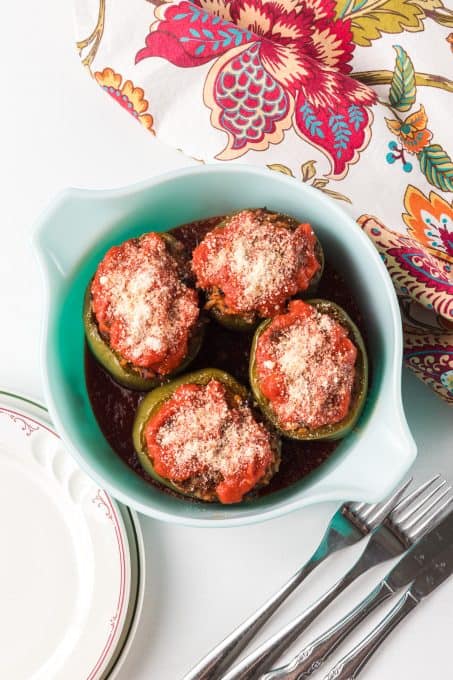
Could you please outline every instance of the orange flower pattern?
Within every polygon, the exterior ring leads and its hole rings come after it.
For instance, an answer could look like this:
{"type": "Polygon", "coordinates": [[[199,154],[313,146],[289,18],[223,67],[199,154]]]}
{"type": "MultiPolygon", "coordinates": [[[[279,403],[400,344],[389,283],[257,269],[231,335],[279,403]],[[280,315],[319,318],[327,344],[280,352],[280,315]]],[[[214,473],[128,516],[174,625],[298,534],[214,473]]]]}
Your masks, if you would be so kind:
{"type": "Polygon", "coordinates": [[[428,196],[410,184],[404,195],[404,205],[406,212],[401,215],[409,231],[407,236],[391,231],[375,219],[364,215],[359,222],[378,248],[391,275],[397,291],[403,316],[405,336],[404,358],[407,364],[417,375],[447,401],[453,403],[453,293],[453,206],[432,190],[428,196]],[[434,323],[432,312],[437,315],[434,323]]]}
{"type": "Polygon", "coordinates": [[[432,133],[427,127],[428,119],[422,104],[419,110],[408,116],[404,121],[391,119],[385,119],[388,127],[394,134],[398,136],[405,151],[414,154],[418,153],[427,146],[432,138],[432,133]]]}
{"type": "Polygon", "coordinates": [[[135,87],[131,80],[126,80],[123,84],[123,79],[121,75],[113,71],[113,68],[105,67],[102,72],[95,72],[94,76],[99,85],[116,101],[142,124],[145,129],[155,134],[153,128],[153,118],[151,114],[147,113],[149,105],[148,101],[144,97],[144,93],[143,89],[139,87],[135,87]]]}
{"type": "Polygon", "coordinates": [[[409,234],[434,256],[453,264],[453,206],[432,190],[428,198],[419,190],[410,184],[405,192],[404,203],[407,212],[402,215],[403,219],[407,226],[409,234]]]}

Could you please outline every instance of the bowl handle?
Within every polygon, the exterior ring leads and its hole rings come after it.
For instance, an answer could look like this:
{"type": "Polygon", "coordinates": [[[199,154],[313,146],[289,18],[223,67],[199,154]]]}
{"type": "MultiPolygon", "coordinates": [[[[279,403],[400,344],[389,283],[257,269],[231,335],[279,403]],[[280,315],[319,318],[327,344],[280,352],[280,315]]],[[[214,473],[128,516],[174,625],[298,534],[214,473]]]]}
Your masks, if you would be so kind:
{"type": "Polygon", "coordinates": [[[103,191],[84,190],[71,188],[60,193],[48,208],[44,212],[33,232],[32,245],[37,255],[44,274],[51,284],[56,279],[65,279],[79,264],[81,260],[94,245],[99,237],[99,224],[111,219],[118,215],[117,201],[103,201],[103,191]],[[93,210],[93,203],[97,204],[93,210]]]}
{"type": "MultiPolygon", "coordinates": [[[[323,488],[332,490],[331,496],[338,492],[338,488],[342,489],[342,500],[377,502],[385,498],[408,473],[417,453],[417,448],[404,414],[399,390],[396,384],[393,389],[384,390],[376,410],[372,416],[375,425],[367,427],[362,433],[360,423],[350,435],[354,445],[347,458],[338,465],[323,481],[323,488]],[[368,458],[365,465],[362,454],[364,450],[372,450],[374,455],[368,458]]],[[[399,369],[395,375],[400,375],[399,369]]]]}

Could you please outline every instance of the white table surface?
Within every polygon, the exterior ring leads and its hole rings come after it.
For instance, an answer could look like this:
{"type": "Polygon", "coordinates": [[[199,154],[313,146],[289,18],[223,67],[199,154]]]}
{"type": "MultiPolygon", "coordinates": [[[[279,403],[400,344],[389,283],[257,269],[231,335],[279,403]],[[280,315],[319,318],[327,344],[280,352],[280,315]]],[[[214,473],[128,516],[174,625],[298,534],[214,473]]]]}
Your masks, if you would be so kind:
{"type": "MultiPolygon", "coordinates": [[[[121,186],[192,162],[156,141],[109,99],[81,68],[73,44],[71,4],[60,0],[42,0],[38,3],[3,3],[0,13],[3,29],[0,44],[2,98],[0,136],[1,171],[0,282],[0,385],[42,399],[39,352],[42,294],[39,274],[29,243],[34,220],[55,193],[66,185],[93,188],[121,186]]],[[[309,556],[335,508],[329,504],[316,506],[261,525],[223,530],[201,530],[167,525],[142,517],[142,525],[146,545],[148,586],[140,630],[119,680],[177,680],[206,651],[257,606],[309,556]]],[[[395,632],[362,675],[369,680],[417,680],[450,678],[453,581],[445,585],[395,632]]],[[[414,470],[417,479],[439,470],[453,481],[453,434],[452,411],[417,380],[404,371],[403,384],[405,409],[420,452],[414,470]]],[[[358,550],[350,550],[322,568],[311,579],[310,587],[297,594],[266,630],[272,632],[329,586],[353,560],[358,550]]],[[[386,569],[382,567],[351,588],[311,629],[315,634],[358,601],[386,569]]]]}

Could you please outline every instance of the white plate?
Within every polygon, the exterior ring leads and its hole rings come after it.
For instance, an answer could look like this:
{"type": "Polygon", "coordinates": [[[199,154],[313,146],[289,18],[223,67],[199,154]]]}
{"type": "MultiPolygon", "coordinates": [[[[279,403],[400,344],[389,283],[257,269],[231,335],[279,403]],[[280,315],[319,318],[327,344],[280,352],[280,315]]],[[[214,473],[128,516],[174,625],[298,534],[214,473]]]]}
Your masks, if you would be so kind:
{"type": "Polygon", "coordinates": [[[108,675],[127,644],[126,639],[139,607],[139,590],[137,546],[129,546],[128,531],[118,505],[80,470],[64,449],[59,438],[47,422],[46,412],[37,405],[16,396],[0,393],[0,533],[2,544],[0,563],[0,648],[0,678],[11,680],[100,680],[108,675]]]}
{"type": "Polygon", "coordinates": [[[106,680],[114,680],[121,675],[121,670],[126,659],[132,647],[138,629],[145,596],[146,576],[145,548],[140,524],[137,513],[128,507],[121,504],[117,504],[121,512],[129,539],[129,544],[131,548],[131,592],[135,591],[135,598],[131,597],[129,606],[130,612],[128,618],[130,625],[125,631],[124,637],[118,648],[118,656],[112,659],[112,665],[106,673],[106,680]]]}

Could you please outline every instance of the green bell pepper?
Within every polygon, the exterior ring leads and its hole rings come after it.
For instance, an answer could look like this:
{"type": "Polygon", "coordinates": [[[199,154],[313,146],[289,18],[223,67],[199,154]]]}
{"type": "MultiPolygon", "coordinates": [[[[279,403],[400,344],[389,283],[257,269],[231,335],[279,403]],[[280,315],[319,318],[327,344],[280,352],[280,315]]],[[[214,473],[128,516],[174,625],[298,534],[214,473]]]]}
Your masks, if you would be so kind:
{"type": "MultiPolygon", "coordinates": [[[[228,373],[215,368],[206,368],[182,376],[166,384],[156,388],[144,397],[137,410],[132,433],[134,447],[140,463],[145,471],[154,479],[166,487],[180,494],[194,498],[213,501],[213,499],[204,497],[190,488],[186,488],[158,475],[155,470],[151,459],[147,453],[145,434],[145,429],[148,422],[159,410],[166,401],[171,398],[177,388],[186,384],[206,385],[213,379],[217,380],[225,386],[232,397],[238,398],[240,402],[247,401],[249,393],[247,389],[228,373]]],[[[278,438],[274,435],[273,440],[276,456],[275,462],[265,479],[259,484],[266,483],[270,479],[278,467],[280,459],[280,443],[278,438]]]]}
{"type": "Polygon", "coordinates": [[[349,337],[357,349],[357,357],[355,367],[355,379],[352,392],[352,398],[349,411],[345,418],[337,423],[322,426],[315,429],[305,427],[289,430],[282,427],[277,418],[268,399],[264,396],[260,388],[255,360],[257,344],[260,337],[273,319],[268,319],[261,323],[255,333],[252,345],[249,368],[249,378],[253,393],[257,402],[263,413],[279,432],[290,439],[303,440],[336,440],[345,437],[355,426],[364,406],[367,394],[368,382],[368,359],[363,339],[357,327],[344,310],[333,302],[319,299],[311,299],[304,302],[313,306],[320,312],[328,315],[348,330],[349,337]]]}
{"type": "MultiPolygon", "coordinates": [[[[83,311],[83,320],[86,340],[89,347],[94,356],[107,372],[120,384],[127,388],[140,391],[149,391],[167,379],[183,371],[197,355],[203,340],[205,324],[200,320],[188,342],[188,351],[186,357],[177,369],[167,376],[151,375],[148,369],[140,367],[136,367],[129,363],[124,362],[116,352],[110,348],[109,344],[100,334],[91,306],[91,280],[85,292],[83,311]]],[[[170,251],[176,258],[181,258],[182,248],[180,243],[171,234],[163,233],[159,235],[165,240],[170,251]]]]}
{"type": "MultiPolygon", "coordinates": [[[[231,311],[223,302],[223,292],[217,287],[215,287],[207,293],[207,299],[206,308],[214,320],[229,330],[240,332],[248,332],[255,329],[260,320],[256,313],[252,313],[245,315],[238,314],[231,311]]],[[[313,278],[308,289],[297,295],[303,297],[309,296],[314,294],[316,290],[323,273],[325,261],[324,253],[320,242],[316,236],[315,254],[320,266],[320,268],[313,278]]],[[[288,229],[295,230],[301,222],[292,217],[281,213],[269,213],[275,216],[286,225],[288,229]]],[[[214,229],[219,229],[225,227],[231,217],[241,211],[235,211],[224,218],[214,229]]],[[[262,209],[252,209],[253,212],[262,209]]]]}

